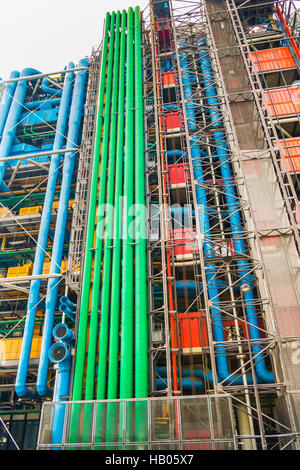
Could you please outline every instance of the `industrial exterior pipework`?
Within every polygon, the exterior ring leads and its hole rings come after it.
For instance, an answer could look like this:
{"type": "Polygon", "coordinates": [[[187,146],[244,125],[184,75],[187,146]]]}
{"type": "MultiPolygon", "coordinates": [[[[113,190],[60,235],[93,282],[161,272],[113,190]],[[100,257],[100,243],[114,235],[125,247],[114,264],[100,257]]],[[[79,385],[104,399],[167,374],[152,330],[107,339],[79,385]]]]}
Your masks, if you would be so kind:
{"type": "MultiPolygon", "coordinates": [[[[93,157],[88,214],[85,251],[84,259],[81,300],[79,311],[79,321],[78,330],[80,333],[77,338],[76,358],[74,374],[73,389],[73,400],[81,400],[82,394],[85,362],[86,342],[86,338],[89,316],[89,301],[92,265],[93,257],[93,247],[95,227],[95,223],[99,177],[100,152],[101,144],[101,137],[103,120],[106,79],[107,58],[110,20],[110,15],[108,12],[106,16],[104,41],[103,45],[99,95],[93,157]]],[[[75,419],[73,414],[71,419],[75,419]]]]}
{"type": "MultiPolygon", "coordinates": [[[[7,118],[13,98],[17,83],[18,82],[11,82],[6,85],[5,89],[1,98],[0,111],[0,138],[1,140],[2,136],[3,131],[7,118]]],[[[12,71],[10,75],[11,80],[12,79],[17,78],[20,76],[20,72],[16,71],[12,71]]]]}
{"type": "MultiPolygon", "coordinates": [[[[0,159],[7,157],[10,153],[11,148],[16,131],[16,129],[23,107],[27,89],[27,80],[20,80],[17,84],[13,98],[7,117],[3,131],[2,138],[0,145],[0,159]]],[[[3,180],[6,167],[6,162],[1,162],[0,167],[0,188],[1,192],[6,192],[10,193],[10,190],[3,180]]],[[[36,70],[31,68],[27,68],[22,71],[20,78],[40,73],[36,70]]]]}
{"type": "MultiPolygon", "coordinates": [[[[36,312],[39,307],[41,280],[37,279],[31,282],[27,308],[27,312],[25,324],[22,344],[15,389],[20,398],[31,393],[25,386],[26,382],[30,353],[35,322],[36,312]]],[[[33,268],[33,275],[38,275],[42,274],[47,242],[51,219],[52,208],[56,187],[61,156],[60,154],[52,154],[49,170],[49,174],[40,225],[33,268]]],[[[65,144],[65,136],[72,93],[74,72],[70,72],[65,75],[64,85],[56,127],[56,131],[53,146],[54,151],[62,149],[65,144]]],[[[74,68],[74,65],[71,61],[67,67],[74,68]]]]}
{"type": "MultiPolygon", "coordinates": [[[[209,106],[209,112],[214,129],[213,134],[217,147],[216,152],[220,165],[221,174],[224,184],[224,191],[228,212],[235,252],[243,255],[247,258],[247,253],[245,243],[241,236],[243,230],[238,198],[234,186],[231,167],[229,161],[229,154],[225,133],[221,130],[216,129],[221,126],[222,119],[212,72],[208,49],[203,49],[199,51],[200,63],[208,106],[209,106]]],[[[272,383],[275,379],[273,373],[267,370],[264,355],[260,353],[263,348],[257,340],[261,339],[253,289],[253,281],[252,277],[249,273],[251,270],[247,259],[236,261],[240,277],[243,283],[249,287],[249,291],[244,294],[244,300],[250,337],[252,341],[252,349],[254,356],[254,362],[259,382],[266,383],[272,383]]]]}
{"type": "MultiPolygon", "coordinates": [[[[63,249],[66,226],[71,185],[74,171],[76,156],[76,152],[65,154],[60,196],[57,216],[55,234],[53,243],[52,256],[50,267],[50,274],[55,274],[60,272],[63,253],[63,249]]],[[[57,300],[59,284],[58,280],[54,278],[48,279],[45,312],[43,335],[40,356],[38,374],[36,387],[39,395],[44,396],[49,394],[49,390],[47,386],[47,378],[49,366],[48,361],[48,352],[51,344],[51,340],[54,316],[57,300]]],[[[68,148],[76,147],[79,142],[80,131],[83,109],[87,70],[77,71],[74,87],[70,112],[68,132],[66,146],[68,148]]],[[[79,66],[87,66],[88,62],[84,59],[79,61],[79,66]]]]}
{"type": "MultiPolygon", "coordinates": [[[[142,397],[148,397],[148,347],[146,261],[146,245],[147,241],[145,199],[145,172],[143,92],[141,28],[141,14],[139,8],[129,8],[128,13],[124,10],[107,14],[105,25],[95,139],[83,274],[73,389],[73,400],[81,400],[83,391],[85,400],[142,397]],[[85,364],[86,368],[85,392],[83,386],[85,364]],[[132,212],[135,204],[139,211],[132,212]]],[[[112,423],[116,424],[116,407],[111,404],[108,408],[105,428],[107,435],[114,432],[112,423]]],[[[72,410],[70,443],[77,442],[76,428],[80,417],[80,412],[76,407],[72,410]]],[[[92,416],[90,407],[85,406],[83,437],[88,436],[92,416]]],[[[97,421],[104,419],[103,407],[99,405],[97,409],[97,421]]],[[[139,421],[141,430],[145,418],[139,421]]],[[[139,416],[143,416],[143,408],[139,416]]]]}

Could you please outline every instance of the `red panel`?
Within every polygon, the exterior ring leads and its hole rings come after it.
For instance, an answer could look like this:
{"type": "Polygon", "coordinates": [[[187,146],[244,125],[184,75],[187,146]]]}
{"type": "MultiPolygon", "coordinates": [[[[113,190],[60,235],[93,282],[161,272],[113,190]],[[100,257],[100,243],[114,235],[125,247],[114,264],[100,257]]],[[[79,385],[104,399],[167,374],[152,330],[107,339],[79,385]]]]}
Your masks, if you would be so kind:
{"type": "Polygon", "coordinates": [[[300,113],[300,87],[290,87],[288,88],[278,89],[267,91],[265,91],[265,97],[272,117],[277,116],[283,116],[294,115],[300,113]]]}
{"type": "Polygon", "coordinates": [[[175,256],[182,255],[190,255],[199,250],[197,243],[195,239],[196,234],[196,230],[192,228],[183,228],[181,229],[177,229],[173,230],[174,254],[175,256]]]}
{"type": "Polygon", "coordinates": [[[173,112],[169,113],[165,113],[164,115],[165,123],[165,127],[167,132],[178,130],[180,130],[181,124],[183,122],[182,117],[178,112],[173,112]]]}
{"type": "MultiPolygon", "coordinates": [[[[204,347],[208,347],[209,342],[208,341],[207,325],[205,316],[204,312],[197,313],[177,314],[178,322],[179,347],[183,349],[187,349],[204,347]]],[[[173,322],[173,328],[175,328],[175,322],[173,322]]],[[[176,318],[173,316],[174,320],[176,318]]]]}
{"type": "Polygon", "coordinates": [[[184,163],[168,165],[169,184],[172,186],[179,185],[185,185],[188,178],[189,181],[190,179],[189,163],[185,162],[184,163]]]}
{"type": "MultiPolygon", "coordinates": [[[[228,335],[229,331],[225,329],[231,328],[235,333],[235,321],[233,320],[224,320],[223,323],[224,333],[224,337],[225,341],[229,340],[228,335]]],[[[241,337],[241,339],[248,339],[249,333],[248,329],[248,325],[245,322],[238,320],[239,329],[239,333],[241,337]]],[[[259,328],[264,329],[263,321],[264,320],[260,319],[258,320],[259,328]]],[[[259,330],[261,338],[265,338],[265,334],[264,331],[259,330]]],[[[236,341],[238,338],[234,337],[236,338],[231,338],[236,341]]]]}
{"type": "Polygon", "coordinates": [[[251,52],[251,56],[255,67],[258,72],[270,71],[290,69],[291,68],[296,68],[295,62],[288,47],[280,47],[278,48],[268,49],[259,51],[251,52]]]}
{"type": "Polygon", "coordinates": [[[285,158],[285,164],[281,162],[282,171],[296,172],[300,172],[300,137],[296,138],[293,138],[280,141],[280,143],[283,149],[283,153],[285,158]]]}

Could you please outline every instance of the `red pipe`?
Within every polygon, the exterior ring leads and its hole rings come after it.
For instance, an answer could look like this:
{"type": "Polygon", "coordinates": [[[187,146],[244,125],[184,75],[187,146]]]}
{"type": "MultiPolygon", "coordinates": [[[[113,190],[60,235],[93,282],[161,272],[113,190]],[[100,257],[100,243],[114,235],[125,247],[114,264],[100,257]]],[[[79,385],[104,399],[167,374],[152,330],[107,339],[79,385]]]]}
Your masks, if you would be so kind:
{"type": "Polygon", "coordinates": [[[287,36],[290,41],[294,51],[300,63],[300,51],[298,46],[293,36],[292,35],[291,31],[285,18],[282,11],[278,5],[276,8],[280,20],[286,32],[287,36]]]}

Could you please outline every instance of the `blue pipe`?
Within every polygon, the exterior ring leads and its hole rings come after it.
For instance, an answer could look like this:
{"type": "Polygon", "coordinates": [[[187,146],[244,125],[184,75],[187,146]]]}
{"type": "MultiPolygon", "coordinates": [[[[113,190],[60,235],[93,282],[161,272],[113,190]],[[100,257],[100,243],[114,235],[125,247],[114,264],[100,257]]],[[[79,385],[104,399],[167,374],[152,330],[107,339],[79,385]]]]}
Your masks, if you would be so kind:
{"type": "MultiPolygon", "coordinates": [[[[0,110],[0,139],[1,139],[3,131],[7,118],[13,97],[17,84],[17,82],[12,82],[7,84],[4,91],[1,99],[0,110]]],[[[21,74],[17,71],[13,71],[10,75],[10,79],[18,78],[21,74]]]]}
{"type": "Polygon", "coordinates": [[[60,298],[60,302],[61,304],[65,304],[74,312],[75,312],[77,307],[76,306],[72,301],[71,302],[67,296],[63,296],[60,298]]]}
{"type": "MultiPolygon", "coordinates": [[[[17,85],[15,91],[12,103],[9,110],[4,128],[1,142],[0,147],[0,159],[4,158],[9,156],[13,140],[14,140],[17,126],[22,110],[27,89],[27,80],[20,80],[17,85]]],[[[6,162],[0,162],[0,192],[10,192],[10,190],[3,180],[4,175],[6,167],[6,162]]],[[[36,70],[30,68],[26,68],[21,72],[21,77],[28,76],[41,73],[36,70]]]]}
{"type": "MultiPolygon", "coordinates": [[[[188,295],[192,297],[196,297],[197,293],[197,283],[194,281],[176,281],[175,285],[176,293],[178,297],[182,297],[184,296],[186,291],[187,291],[188,295]]],[[[228,284],[224,281],[218,279],[215,279],[211,280],[210,286],[216,288],[214,289],[222,290],[228,288],[228,284]]],[[[154,294],[157,295],[162,294],[163,292],[158,286],[154,286],[154,294]]],[[[200,291],[203,290],[203,285],[199,284],[199,287],[200,291]]],[[[240,290],[240,287],[238,285],[234,287],[236,290],[240,290]]]]}
{"type": "MultiPolygon", "coordinates": [[[[55,236],[53,244],[52,257],[50,267],[50,274],[59,273],[63,252],[64,236],[66,225],[70,192],[76,157],[76,153],[72,152],[65,155],[65,159],[63,169],[63,174],[56,225],[55,236]]],[[[51,344],[51,340],[54,317],[58,294],[59,284],[55,278],[50,278],[48,282],[46,300],[46,305],[43,336],[42,341],[37,381],[37,391],[40,396],[46,396],[49,392],[47,386],[48,364],[48,352],[51,344]]],[[[67,141],[67,146],[77,146],[79,141],[81,121],[84,103],[84,98],[87,69],[77,72],[75,82],[69,121],[69,129],[67,141]]],[[[84,59],[79,62],[79,66],[87,66],[88,62],[84,59]]]]}
{"type": "MultiPolygon", "coordinates": [[[[181,371],[181,376],[184,377],[191,377],[191,376],[200,378],[203,380],[208,380],[209,384],[209,385],[213,387],[214,383],[213,379],[213,375],[211,371],[209,370],[206,374],[203,370],[199,369],[196,369],[192,371],[189,369],[184,369],[182,370],[181,371]]],[[[156,366],[155,371],[163,378],[167,377],[167,368],[164,366],[156,366]]]]}
{"type": "MultiPolygon", "coordinates": [[[[182,388],[189,391],[193,388],[195,388],[197,392],[205,390],[204,389],[204,384],[202,380],[196,380],[198,381],[191,379],[183,378],[181,382],[182,384],[182,388]]],[[[157,378],[156,381],[156,389],[158,390],[162,390],[166,389],[167,385],[166,382],[159,378],[157,378]]],[[[178,381],[178,388],[179,386],[179,379],[178,381]]]]}
{"type": "MultiPolygon", "coordinates": [[[[234,247],[236,252],[246,256],[247,255],[245,243],[242,239],[243,230],[242,223],[237,196],[234,186],[231,169],[229,161],[229,156],[225,133],[220,130],[215,130],[213,133],[217,148],[216,152],[219,159],[222,177],[224,184],[224,191],[227,205],[229,212],[229,219],[233,236],[234,247]]],[[[201,49],[199,54],[201,69],[210,116],[214,129],[222,125],[220,108],[218,103],[217,92],[214,83],[208,49],[201,49]]],[[[243,283],[249,286],[249,292],[244,294],[245,308],[249,325],[249,334],[252,340],[261,340],[258,320],[256,312],[252,278],[248,273],[250,268],[247,260],[237,260],[237,265],[240,276],[243,277],[243,283]]],[[[256,356],[254,360],[257,375],[261,382],[266,383],[272,383],[275,379],[273,373],[267,370],[265,360],[263,354],[259,354],[262,349],[261,345],[256,342],[252,345],[252,351],[256,356]]]]}
{"type": "Polygon", "coordinates": [[[67,325],[63,323],[59,323],[54,327],[53,332],[53,337],[56,339],[61,341],[72,348],[74,348],[75,344],[74,335],[73,331],[67,327],[67,325]]]}
{"type": "Polygon", "coordinates": [[[41,90],[46,94],[55,95],[56,97],[60,97],[62,94],[62,90],[60,90],[53,88],[50,87],[46,84],[50,83],[47,77],[44,77],[40,86],[41,90]]]}
{"type": "MultiPolygon", "coordinates": [[[[47,108],[48,109],[51,107],[55,107],[59,105],[61,103],[61,99],[60,98],[56,98],[54,99],[45,100],[33,101],[24,103],[24,108],[26,108],[28,109],[29,110],[39,110],[47,108]]],[[[25,113],[26,111],[26,109],[25,109],[25,113]]]]}
{"type": "MultiPolygon", "coordinates": [[[[68,401],[69,388],[70,384],[71,368],[71,355],[65,344],[61,343],[54,343],[49,350],[49,360],[54,363],[58,363],[58,370],[54,400],[61,402],[68,401]]],[[[54,411],[52,425],[52,444],[54,444],[53,450],[61,450],[57,445],[62,443],[66,406],[58,404],[54,406],[54,411]]]]}
{"type": "MultiPolygon", "coordinates": [[[[216,353],[216,361],[219,378],[227,385],[234,383],[236,385],[243,384],[243,378],[239,376],[234,375],[227,379],[232,374],[229,372],[226,354],[225,343],[218,288],[215,283],[216,275],[216,269],[213,263],[206,263],[206,274],[207,288],[209,299],[214,301],[210,311],[215,341],[220,344],[215,345],[216,353]]],[[[202,167],[200,146],[197,137],[191,138],[191,155],[195,179],[197,183],[196,188],[197,208],[199,219],[201,232],[205,238],[203,241],[203,249],[204,257],[208,259],[214,256],[210,230],[210,226],[209,217],[207,211],[207,202],[204,177],[202,167]]],[[[184,90],[184,96],[186,100],[186,111],[189,130],[197,130],[196,116],[195,118],[194,104],[189,103],[193,94],[190,79],[190,75],[188,71],[188,62],[186,53],[180,53],[180,63],[182,71],[182,79],[184,90]]],[[[253,382],[252,378],[250,375],[247,379],[248,385],[253,382]]]]}
{"type": "MultiPolygon", "coordinates": [[[[15,391],[19,397],[27,396],[31,396],[31,392],[25,387],[34,328],[38,300],[40,291],[41,281],[42,280],[38,279],[31,282],[27,308],[26,320],[24,329],[23,338],[16,380],[15,391]]],[[[49,174],[38,238],[35,255],[33,270],[33,275],[39,275],[42,273],[47,242],[51,219],[52,207],[57,182],[58,170],[61,156],[58,154],[52,154],[49,170],[49,174]]],[[[66,73],[64,88],[56,128],[56,133],[53,146],[53,150],[59,150],[63,148],[64,142],[64,137],[67,125],[67,118],[70,105],[72,88],[73,72],[66,73]]],[[[74,68],[74,64],[70,61],[69,66],[70,69],[74,68]]]]}
{"type": "Polygon", "coordinates": [[[60,304],[59,309],[62,313],[66,314],[72,321],[75,321],[76,317],[76,316],[73,310],[70,309],[67,304],[60,304]]]}

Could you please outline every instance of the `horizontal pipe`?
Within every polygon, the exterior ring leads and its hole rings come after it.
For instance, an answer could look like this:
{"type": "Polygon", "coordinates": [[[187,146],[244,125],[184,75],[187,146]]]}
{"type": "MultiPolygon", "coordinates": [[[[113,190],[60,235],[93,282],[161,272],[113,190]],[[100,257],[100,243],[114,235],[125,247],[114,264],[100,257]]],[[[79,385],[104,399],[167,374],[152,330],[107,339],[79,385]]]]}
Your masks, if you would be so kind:
{"type": "MultiPolygon", "coordinates": [[[[66,73],[66,69],[60,71],[47,73],[43,73],[25,76],[17,78],[5,80],[1,80],[0,82],[0,86],[7,83],[18,82],[24,80],[31,80],[40,78],[45,77],[51,75],[62,74],[66,73]]],[[[73,72],[83,70],[87,70],[88,67],[74,67],[76,68],[68,69],[68,72],[73,72]]]]}
{"type": "MultiPolygon", "coordinates": [[[[204,384],[202,380],[194,380],[186,378],[182,378],[181,382],[183,390],[186,390],[191,391],[194,387],[196,391],[199,392],[204,390],[204,384]]],[[[163,390],[167,388],[167,381],[157,378],[156,381],[156,386],[157,390],[163,390]]],[[[179,379],[178,381],[178,388],[179,386],[179,379]]]]}
{"type": "Polygon", "coordinates": [[[38,157],[42,157],[51,155],[56,154],[62,154],[70,152],[74,152],[80,150],[77,148],[68,148],[64,149],[61,149],[49,151],[32,153],[6,157],[2,158],[0,158],[0,163],[3,162],[17,160],[32,158],[38,157]]]}

